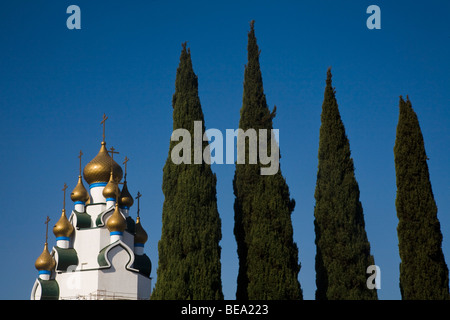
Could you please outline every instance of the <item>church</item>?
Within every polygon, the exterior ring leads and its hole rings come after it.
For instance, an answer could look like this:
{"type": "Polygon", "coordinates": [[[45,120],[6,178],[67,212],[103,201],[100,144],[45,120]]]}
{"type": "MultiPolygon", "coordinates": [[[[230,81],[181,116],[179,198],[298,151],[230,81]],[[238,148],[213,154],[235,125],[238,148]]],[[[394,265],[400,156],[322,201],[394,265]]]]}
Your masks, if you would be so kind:
{"type": "Polygon", "coordinates": [[[108,300],[112,299],[125,300],[149,299],[151,294],[151,261],[144,251],[144,246],[148,236],[141,224],[139,203],[140,193],[133,199],[127,187],[127,156],[123,163],[125,171],[114,159],[115,150],[112,146],[108,152],[105,140],[105,123],[107,118],[104,114],[102,122],[103,126],[103,138],[98,154],[83,168],[83,176],[89,188],[89,193],[84,186],[82,177],[81,150],[79,155],[80,161],[78,181],[70,196],[74,204],[70,214],[66,215],[65,204],[66,183],[63,188],[64,196],[61,216],[54,226],[53,231],[56,238],[56,244],[49,252],[48,243],[48,216],[45,223],[47,228],[43,253],[36,259],[35,266],[38,271],[38,276],[31,290],[31,300],[108,300]],[[135,220],[130,216],[130,209],[135,199],[137,200],[137,216],[135,220]]]}

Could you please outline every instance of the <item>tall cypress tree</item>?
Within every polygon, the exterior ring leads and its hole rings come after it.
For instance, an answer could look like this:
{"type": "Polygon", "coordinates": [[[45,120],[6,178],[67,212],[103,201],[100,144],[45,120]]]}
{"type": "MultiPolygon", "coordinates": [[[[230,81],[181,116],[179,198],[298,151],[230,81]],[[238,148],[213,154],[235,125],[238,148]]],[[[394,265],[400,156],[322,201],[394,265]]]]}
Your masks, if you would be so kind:
{"type": "Polygon", "coordinates": [[[449,299],[449,284],[448,269],[444,259],[442,248],[442,235],[439,221],[437,217],[437,208],[434,198],[430,181],[424,142],[418,119],[408,98],[406,102],[400,96],[399,111],[399,118],[394,149],[397,189],[396,204],[397,214],[399,221],[397,229],[399,244],[399,252],[401,260],[400,267],[400,285],[402,299],[449,299]]]}
{"type": "MultiPolygon", "coordinates": [[[[261,175],[262,163],[249,164],[249,144],[247,140],[246,145],[246,164],[237,164],[233,184],[235,197],[235,223],[234,232],[237,243],[239,262],[236,299],[302,299],[302,293],[298,279],[298,275],[300,268],[298,261],[298,249],[293,240],[293,230],[290,216],[296,203],[290,197],[289,189],[280,170],[274,175],[261,175]]],[[[259,53],[254,30],[254,21],[248,34],[248,63],[245,68],[243,102],[240,114],[239,128],[245,131],[249,129],[266,129],[270,132],[275,111],[269,111],[264,93],[259,61],[259,53]]],[[[267,146],[271,145],[272,137],[268,134],[267,146]]]]}
{"type": "Polygon", "coordinates": [[[314,222],[316,237],[316,300],[334,300],[343,299],[348,300],[377,299],[376,290],[367,289],[367,267],[374,264],[374,259],[370,252],[370,246],[366,233],[362,206],[359,198],[360,192],[354,173],[354,166],[350,151],[350,146],[339,111],[331,78],[331,69],[328,69],[322,110],[318,158],[319,162],[315,194],[316,203],[314,213],[315,218],[314,222]]]}
{"type": "MultiPolygon", "coordinates": [[[[171,159],[172,151],[176,144],[181,143],[171,140],[168,157],[163,170],[163,182],[162,187],[165,198],[163,206],[162,221],[162,235],[158,244],[159,254],[159,261],[157,273],[157,281],[151,299],[160,299],[182,300],[187,299],[223,299],[221,279],[220,249],[219,242],[221,238],[221,222],[218,212],[216,194],[216,177],[210,166],[202,160],[201,164],[194,164],[194,139],[191,139],[191,164],[184,163],[176,164],[171,159]]],[[[175,85],[175,92],[172,99],[173,111],[173,130],[184,128],[190,132],[192,138],[194,135],[194,121],[202,121],[202,137],[205,130],[204,119],[198,94],[198,80],[193,70],[190,51],[183,45],[175,85]]],[[[202,151],[209,143],[202,141],[202,151]]]]}

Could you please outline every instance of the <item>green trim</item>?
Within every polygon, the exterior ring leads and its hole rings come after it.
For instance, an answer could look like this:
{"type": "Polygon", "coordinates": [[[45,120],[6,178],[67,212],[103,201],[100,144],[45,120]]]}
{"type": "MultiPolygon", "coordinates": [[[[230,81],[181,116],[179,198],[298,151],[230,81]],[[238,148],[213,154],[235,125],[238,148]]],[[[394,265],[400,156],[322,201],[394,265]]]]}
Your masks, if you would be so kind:
{"type": "Polygon", "coordinates": [[[99,266],[104,267],[110,266],[106,256],[106,251],[109,247],[111,245],[108,245],[100,251],[97,258],[97,263],[98,261],[99,266]]]}
{"type": "Polygon", "coordinates": [[[87,204],[85,206],[86,208],[91,206],[102,205],[106,205],[106,202],[97,202],[99,203],[95,203],[87,204]]]}
{"type": "Polygon", "coordinates": [[[111,249],[116,246],[120,246],[128,253],[129,257],[129,259],[125,266],[126,269],[132,271],[138,271],[131,268],[130,267],[130,262],[131,262],[134,255],[133,251],[123,242],[121,240],[117,240],[103,248],[99,253],[97,257],[97,261],[100,267],[103,268],[107,268],[111,267],[111,264],[107,256],[110,249],[111,249]]]}
{"type": "Polygon", "coordinates": [[[43,280],[39,278],[37,280],[39,281],[41,288],[41,300],[58,300],[59,298],[59,286],[56,280],[52,279],[53,280],[43,280]]]}
{"type": "Polygon", "coordinates": [[[76,250],[72,248],[62,248],[55,246],[54,249],[58,253],[57,257],[58,257],[56,269],[58,271],[67,271],[67,267],[74,265],[78,265],[78,258],[76,250]]]}
{"type": "Polygon", "coordinates": [[[104,224],[102,220],[103,214],[105,213],[101,213],[97,216],[96,221],[96,226],[99,227],[104,226],[104,224]]]}
{"type": "Polygon", "coordinates": [[[105,221],[103,221],[104,216],[108,213],[114,210],[116,208],[112,207],[102,212],[97,216],[96,221],[96,225],[97,227],[101,227],[105,225],[105,221]]]}

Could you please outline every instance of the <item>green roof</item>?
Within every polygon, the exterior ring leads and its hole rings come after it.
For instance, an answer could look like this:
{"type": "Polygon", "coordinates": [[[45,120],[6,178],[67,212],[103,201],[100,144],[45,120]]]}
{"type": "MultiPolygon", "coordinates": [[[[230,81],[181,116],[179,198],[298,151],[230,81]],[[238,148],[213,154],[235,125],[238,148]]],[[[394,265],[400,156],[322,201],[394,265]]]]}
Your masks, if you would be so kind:
{"type": "Polygon", "coordinates": [[[78,264],[78,258],[76,250],[72,248],[62,248],[55,246],[53,250],[57,251],[58,255],[56,270],[59,271],[67,271],[68,267],[73,265],[77,266],[78,264]]]}
{"type": "Polygon", "coordinates": [[[74,227],[81,228],[90,228],[91,226],[91,217],[89,214],[85,213],[81,213],[74,210],[73,211],[76,216],[77,225],[74,227]]]}
{"type": "Polygon", "coordinates": [[[104,247],[99,253],[97,259],[97,261],[100,267],[105,267],[103,268],[110,267],[111,265],[107,255],[110,249],[116,246],[121,246],[127,252],[129,256],[129,260],[126,265],[126,269],[130,270],[129,265],[132,258],[133,253],[129,247],[125,245],[122,241],[118,240],[118,241],[112,243],[104,247]]]}
{"type": "Polygon", "coordinates": [[[38,278],[42,291],[41,294],[41,300],[58,300],[59,298],[59,286],[56,280],[45,280],[38,278]]]}

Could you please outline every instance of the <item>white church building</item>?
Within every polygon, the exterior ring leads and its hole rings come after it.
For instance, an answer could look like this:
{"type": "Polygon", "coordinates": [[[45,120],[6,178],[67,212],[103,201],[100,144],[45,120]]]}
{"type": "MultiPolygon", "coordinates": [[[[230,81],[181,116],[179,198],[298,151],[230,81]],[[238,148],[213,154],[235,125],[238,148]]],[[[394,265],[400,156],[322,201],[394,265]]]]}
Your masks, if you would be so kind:
{"type": "MultiPolygon", "coordinates": [[[[80,172],[77,184],[70,195],[74,204],[69,217],[65,213],[65,191],[68,186],[64,185],[64,203],[61,216],[52,230],[56,238],[56,245],[49,251],[46,237],[43,251],[36,261],[35,266],[38,271],[38,276],[31,290],[31,300],[59,299],[149,299],[151,294],[151,261],[144,251],[144,245],[148,237],[140,222],[139,207],[140,192],[136,198],[138,202],[136,221],[129,214],[134,201],[128,190],[126,178],[126,166],[129,159],[125,158],[125,177],[122,185],[123,170],[114,159],[114,148],[111,148],[111,156],[106,148],[104,132],[99,153],[84,167],[83,176],[89,187],[89,193],[84,186],[81,174],[81,150],[80,154],[80,172]],[[118,184],[122,184],[121,191],[118,184]]],[[[104,115],[103,126],[104,131],[106,117],[104,115]]],[[[47,234],[49,219],[47,218],[47,234]]]]}

